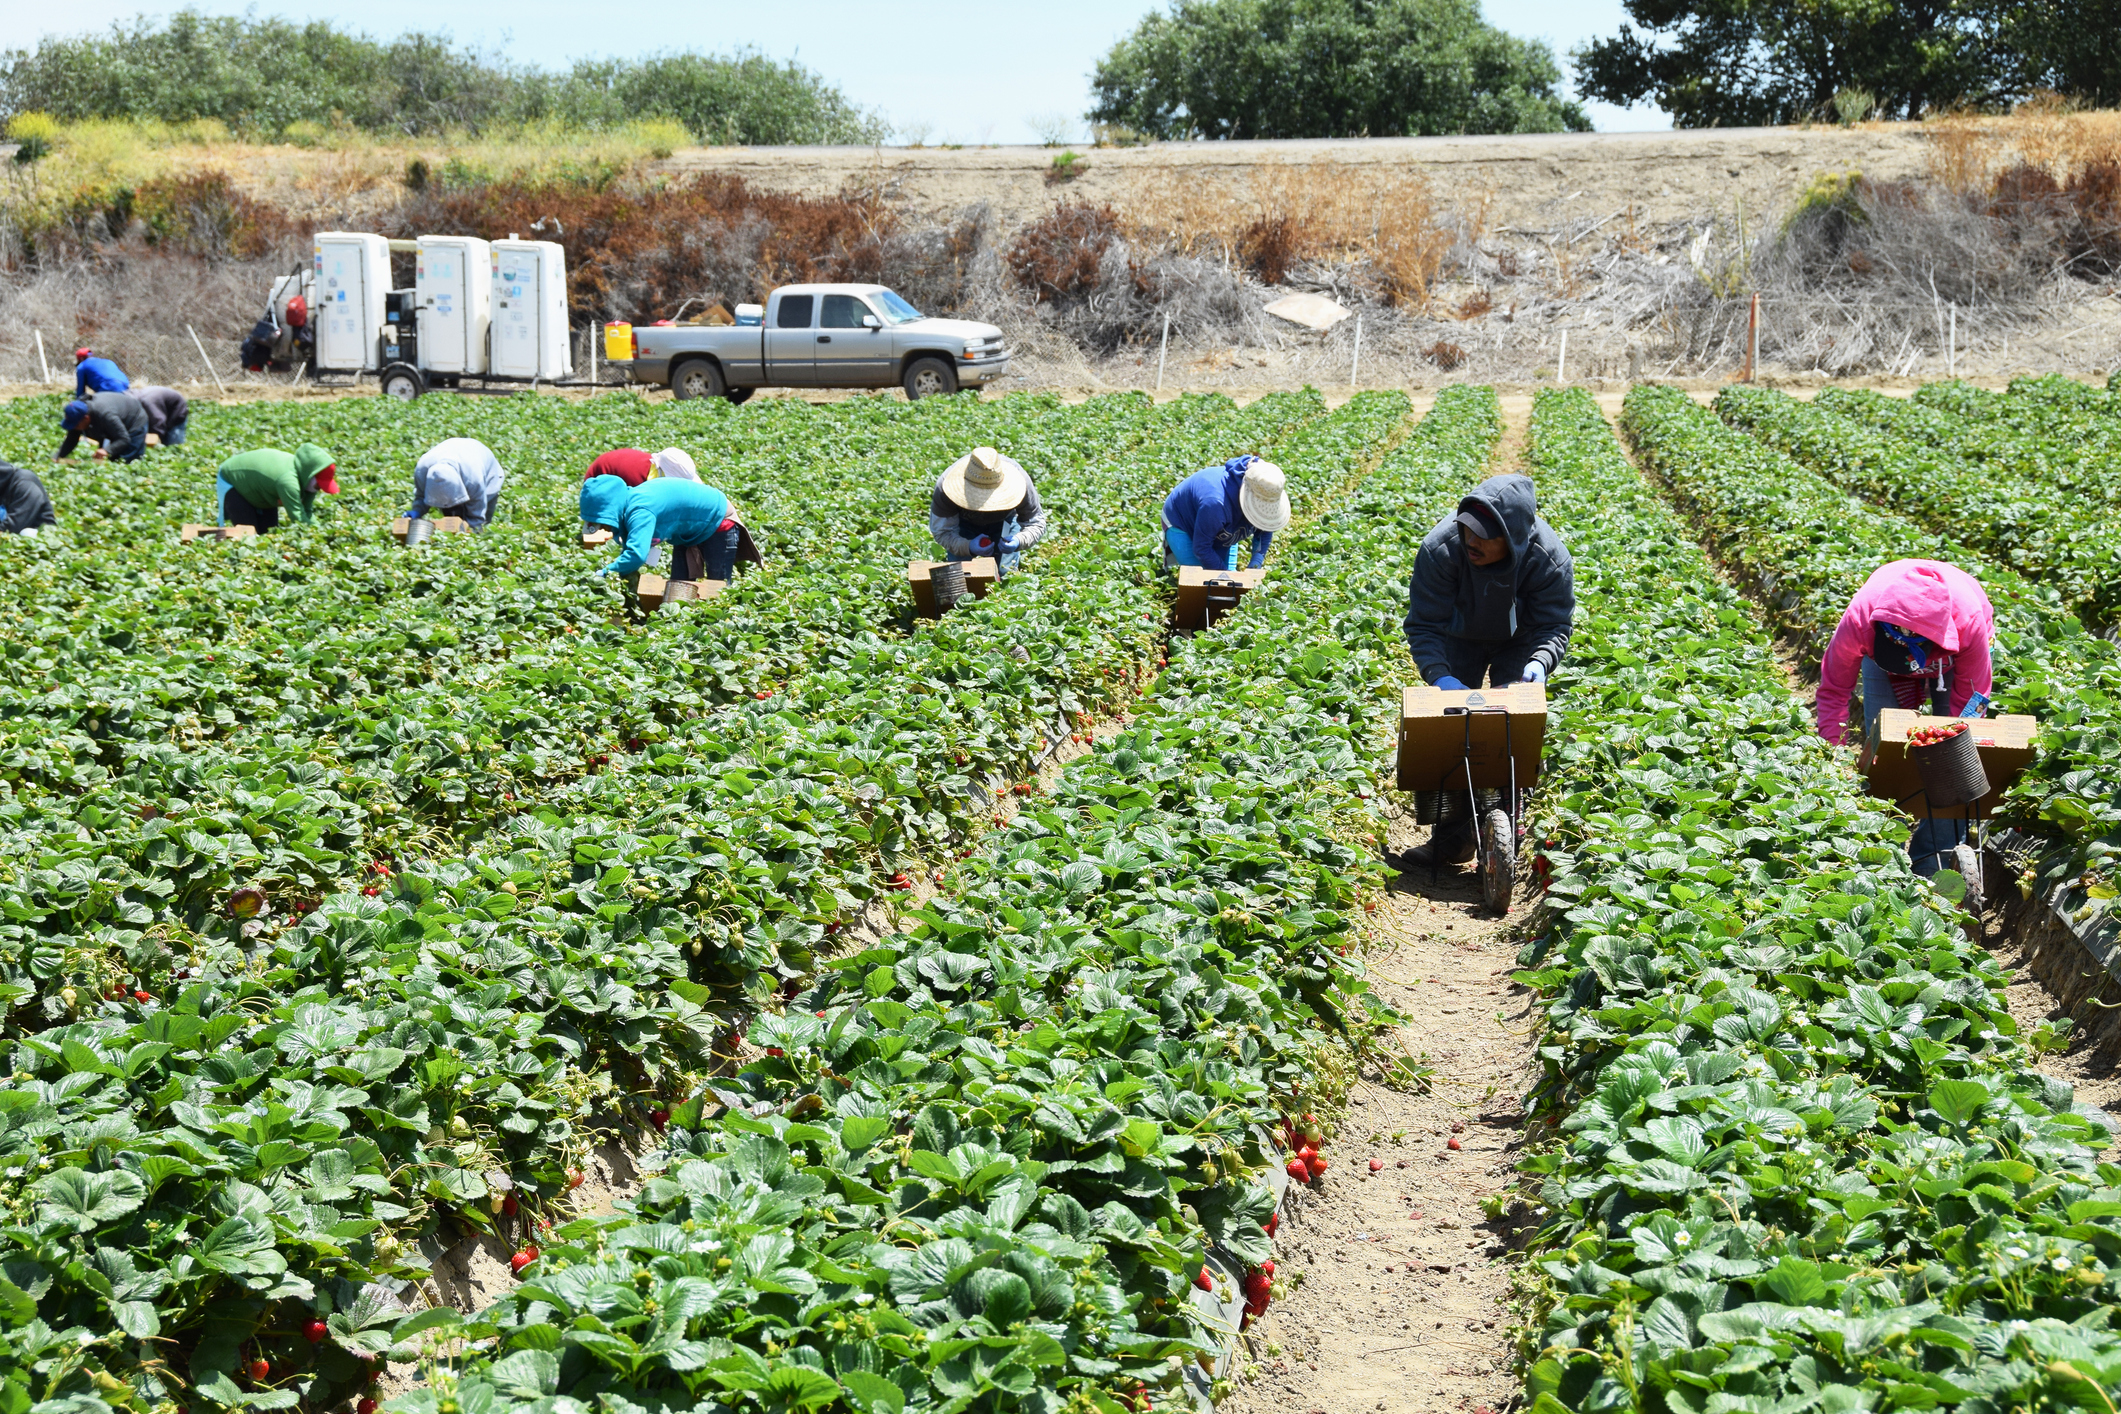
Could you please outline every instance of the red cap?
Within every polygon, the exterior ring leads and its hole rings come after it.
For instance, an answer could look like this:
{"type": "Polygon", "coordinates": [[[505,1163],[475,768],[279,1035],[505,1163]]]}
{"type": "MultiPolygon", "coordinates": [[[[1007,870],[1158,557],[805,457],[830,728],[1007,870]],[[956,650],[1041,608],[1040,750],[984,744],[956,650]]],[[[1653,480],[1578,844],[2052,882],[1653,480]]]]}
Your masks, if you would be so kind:
{"type": "Polygon", "coordinates": [[[315,481],[317,489],[321,492],[327,494],[338,494],[339,488],[335,473],[335,464],[326,467],[316,474],[315,481]]]}
{"type": "Polygon", "coordinates": [[[93,350],[89,348],[84,347],[75,350],[74,356],[78,362],[84,360],[93,356],[93,350]]]}

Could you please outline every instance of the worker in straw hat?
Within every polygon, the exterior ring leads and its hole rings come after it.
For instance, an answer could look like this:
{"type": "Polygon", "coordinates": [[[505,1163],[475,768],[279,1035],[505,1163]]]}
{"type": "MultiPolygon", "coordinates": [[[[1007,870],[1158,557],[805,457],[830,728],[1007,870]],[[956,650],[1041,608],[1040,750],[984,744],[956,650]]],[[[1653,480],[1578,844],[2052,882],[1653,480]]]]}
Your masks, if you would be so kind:
{"type": "Polygon", "coordinates": [[[435,445],[420,458],[413,471],[414,499],[407,518],[416,520],[431,510],[462,519],[471,531],[482,531],[491,519],[506,476],[494,453],[477,439],[453,437],[435,445]]]}
{"type": "MultiPolygon", "coordinates": [[[[1410,579],[1409,610],[1402,626],[1414,661],[1427,684],[1449,691],[1545,682],[1562,661],[1574,622],[1573,561],[1561,537],[1538,515],[1533,482],[1524,475],[1490,477],[1464,496],[1422,541],[1410,579]]],[[[1464,791],[1446,792],[1431,840],[1403,859],[1403,866],[1467,862],[1476,852],[1472,804],[1464,791]]]]}
{"type": "Polygon", "coordinates": [[[1250,568],[1262,567],[1273,534],[1289,525],[1293,513],[1286,493],[1285,478],[1279,467],[1254,455],[1242,455],[1190,475],[1166,499],[1162,508],[1167,567],[1193,565],[1212,570],[1235,569],[1239,542],[1249,536],[1251,543],[1250,568]]]}
{"type": "Polygon", "coordinates": [[[939,478],[931,497],[930,532],[950,562],[993,556],[1004,575],[1018,567],[1023,552],[1036,543],[1047,530],[1047,515],[1026,471],[1015,460],[982,445],[950,465],[939,478]]]}

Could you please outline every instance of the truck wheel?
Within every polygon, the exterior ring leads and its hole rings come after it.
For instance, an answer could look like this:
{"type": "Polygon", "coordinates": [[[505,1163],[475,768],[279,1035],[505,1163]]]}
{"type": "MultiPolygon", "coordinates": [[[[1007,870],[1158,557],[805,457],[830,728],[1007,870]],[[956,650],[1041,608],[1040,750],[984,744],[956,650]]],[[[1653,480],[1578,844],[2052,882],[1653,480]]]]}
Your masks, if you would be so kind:
{"type": "Polygon", "coordinates": [[[406,401],[417,399],[427,390],[426,382],[419,370],[411,365],[401,362],[387,365],[379,375],[380,390],[384,396],[406,401]]]}
{"type": "Polygon", "coordinates": [[[902,386],[909,400],[919,400],[924,397],[957,392],[959,386],[954,367],[940,358],[929,356],[916,359],[906,370],[902,386]]]}
{"type": "Polygon", "coordinates": [[[695,359],[682,363],[672,372],[671,385],[676,399],[683,400],[725,396],[728,390],[719,368],[709,360],[695,359]]]}
{"type": "Polygon", "coordinates": [[[734,405],[741,404],[751,398],[757,389],[750,387],[733,387],[728,389],[725,395],[728,402],[734,405]]]}

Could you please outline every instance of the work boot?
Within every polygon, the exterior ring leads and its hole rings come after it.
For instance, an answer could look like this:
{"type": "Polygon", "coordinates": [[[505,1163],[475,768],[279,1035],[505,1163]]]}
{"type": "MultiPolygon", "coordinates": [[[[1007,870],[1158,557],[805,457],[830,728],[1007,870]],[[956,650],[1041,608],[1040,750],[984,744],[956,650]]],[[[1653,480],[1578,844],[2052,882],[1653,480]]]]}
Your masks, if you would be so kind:
{"type": "Polygon", "coordinates": [[[1402,872],[1410,872],[1417,868],[1428,868],[1438,863],[1454,866],[1465,864],[1475,858],[1476,848],[1473,832],[1468,824],[1453,826],[1440,826],[1432,831],[1431,840],[1400,855],[1399,867],[1402,872]]]}

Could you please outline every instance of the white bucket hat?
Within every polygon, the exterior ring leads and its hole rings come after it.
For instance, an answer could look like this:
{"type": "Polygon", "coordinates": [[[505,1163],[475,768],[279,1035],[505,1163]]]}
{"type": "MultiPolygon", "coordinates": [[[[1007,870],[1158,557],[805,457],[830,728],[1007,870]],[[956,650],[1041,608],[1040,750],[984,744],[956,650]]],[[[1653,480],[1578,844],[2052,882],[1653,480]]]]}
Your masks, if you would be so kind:
{"type": "Polygon", "coordinates": [[[686,452],[674,447],[669,447],[652,454],[652,461],[661,477],[697,482],[701,480],[693,460],[686,452]]]}
{"type": "Polygon", "coordinates": [[[465,505],[470,499],[461,469],[453,462],[436,462],[426,468],[424,499],[429,506],[445,510],[465,505]]]}
{"type": "Polygon", "coordinates": [[[1292,510],[1286,494],[1284,474],[1276,464],[1256,459],[1247,466],[1240,491],[1240,508],[1248,522],[1258,530],[1272,533],[1284,529],[1292,520],[1292,510]]]}
{"type": "Polygon", "coordinates": [[[940,478],[940,488],[948,499],[964,509],[974,511],[1015,506],[1023,501],[1029,486],[1028,475],[1018,463],[989,446],[977,448],[950,466],[940,478]]]}

